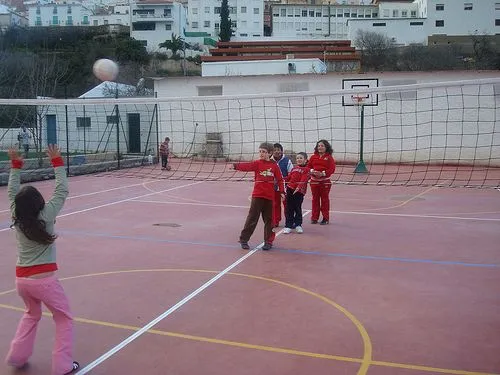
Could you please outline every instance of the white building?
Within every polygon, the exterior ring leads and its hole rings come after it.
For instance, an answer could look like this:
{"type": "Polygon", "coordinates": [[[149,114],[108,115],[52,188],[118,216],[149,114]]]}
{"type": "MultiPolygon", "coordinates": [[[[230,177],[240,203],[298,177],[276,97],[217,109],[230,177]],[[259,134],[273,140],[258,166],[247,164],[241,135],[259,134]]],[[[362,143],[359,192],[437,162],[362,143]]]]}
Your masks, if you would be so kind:
{"type": "Polygon", "coordinates": [[[90,26],[114,25],[130,26],[130,5],[126,4],[121,4],[119,5],[113,5],[102,7],[96,8],[94,14],[90,16],[90,26]]]}
{"type": "Polygon", "coordinates": [[[29,26],[90,26],[90,17],[92,14],[92,10],[82,5],[82,3],[75,0],[70,0],[72,1],[33,4],[27,5],[28,9],[29,26]]]}
{"type": "MultiPolygon", "coordinates": [[[[256,38],[264,36],[264,0],[228,0],[229,10],[229,14],[235,39],[240,38],[256,38]]],[[[204,32],[213,37],[218,36],[220,28],[220,16],[221,0],[188,0],[188,25],[186,30],[192,32],[204,32]]]]}
{"type": "Polygon", "coordinates": [[[179,36],[183,36],[186,23],[186,9],[182,4],[173,0],[139,0],[131,4],[131,29],[130,36],[137,40],[141,41],[149,51],[155,51],[159,49],[158,45],[167,40],[171,39],[172,34],[179,36]]]}
{"type": "Polygon", "coordinates": [[[406,45],[414,43],[427,45],[429,36],[448,36],[452,37],[474,35],[491,35],[500,34],[500,2],[496,0],[467,0],[463,1],[453,0],[416,0],[412,3],[394,2],[379,4],[380,18],[376,20],[356,19],[351,18],[348,22],[349,33],[348,38],[354,41],[359,30],[383,33],[392,39],[397,45],[406,45]]]}
{"type": "Polygon", "coordinates": [[[290,4],[277,4],[272,6],[272,29],[273,37],[279,37],[289,39],[315,39],[322,38],[347,40],[349,33],[347,20],[354,19],[367,20],[379,17],[379,8],[375,5],[364,5],[350,4],[340,5],[336,4],[326,5],[290,4]]]}

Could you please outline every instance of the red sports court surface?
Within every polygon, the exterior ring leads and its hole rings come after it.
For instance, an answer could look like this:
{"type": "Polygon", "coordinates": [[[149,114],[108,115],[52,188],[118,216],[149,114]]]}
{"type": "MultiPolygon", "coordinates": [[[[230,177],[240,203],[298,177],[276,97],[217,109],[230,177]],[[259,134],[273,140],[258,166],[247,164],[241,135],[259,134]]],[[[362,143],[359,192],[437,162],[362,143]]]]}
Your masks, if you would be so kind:
{"type": "MultiPolygon", "coordinates": [[[[272,252],[240,250],[237,240],[248,210],[252,182],[164,180],[84,176],[70,178],[70,196],[57,222],[59,274],[70,300],[75,318],[75,358],[87,374],[206,374],[304,374],[347,375],[500,374],[500,191],[493,189],[371,186],[336,184],[331,191],[332,213],[330,226],[309,225],[310,193],[306,196],[304,234],[279,234],[272,252]]],[[[6,187],[0,187],[1,252],[0,257],[0,351],[5,355],[24,306],[14,291],[15,242],[9,219],[6,187]]],[[[49,374],[54,328],[50,318],[41,319],[35,351],[26,374],[49,374]]],[[[53,180],[35,183],[47,198],[53,190],[53,180]]],[[[263,228],[260,224],[250,242],[254,247],[261,244],[263,228]]],[[[11,374],[7,366],[0,365],[0,374],[11,374]]]]}

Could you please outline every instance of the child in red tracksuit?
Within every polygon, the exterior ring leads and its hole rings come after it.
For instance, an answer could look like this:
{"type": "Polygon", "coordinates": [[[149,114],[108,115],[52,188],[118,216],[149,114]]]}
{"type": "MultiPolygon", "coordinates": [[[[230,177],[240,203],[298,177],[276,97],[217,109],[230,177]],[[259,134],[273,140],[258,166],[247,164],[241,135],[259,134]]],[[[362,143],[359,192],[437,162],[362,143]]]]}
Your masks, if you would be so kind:
{"type": "Polygon", "coordinates": [[[242,249],[250,249],[248,242],[255,229],[261,214],[264,222],[264,244],[261,250],[270,250],[275,236],[272,223],[273,205],[274,197],[275,193],[274,188],[276,182],[279,186],[281,194],[284,194],[284,181],[280,171],[279,167],[274,161],[269,160],[273,150],[273,144],[267,143],[262,143],[259,147],[259,161],[237,163],[233,164],[233,169],[241,171],[255,171],[255,177],[254,186],[251,203],[248,215],[239,239],[242,249]]]}
{"type": "Polygon", "coordinates": [[[329,193],[332,185],[330,177],[335,171],[335,161],[332,155],[333,150],[329,142],[323,139],[318,141],[314,149],[314,153],[309,160],[308,165],[310,169],[311,179],[310,183],[312,195],[312,205],[311,224],[315,224],[318,223],[320,212],[321,212],[323,218],[319,225],[325,225],[329,223],[329,212],[330,208],[329,193]]]}
{"type": "Polygon", "coordinates": [[[285,216],[286,219],[285,226],[283,233],[287,234],[291,232],[294,227],[297,233],[303,233],[302,223],[303,219],[302,212],[302,203],[307,190],[307,184],[310,177],[309,173],[309,169],[307,166],[307,154],[304,152],[299,152],[296,156],[296,161],[297,165],[293,167],[287,177],[286,201],[285,216]]]}

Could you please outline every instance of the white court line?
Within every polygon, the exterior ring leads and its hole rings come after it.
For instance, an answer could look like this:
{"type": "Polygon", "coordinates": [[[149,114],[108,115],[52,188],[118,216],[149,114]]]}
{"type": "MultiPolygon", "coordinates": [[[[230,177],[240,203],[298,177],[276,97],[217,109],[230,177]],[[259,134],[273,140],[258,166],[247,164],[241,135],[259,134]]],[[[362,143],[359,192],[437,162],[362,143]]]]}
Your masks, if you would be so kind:
{"type": "MultiPolygon", "coordinates": [[[[161,193],[176,190],[182,188],[191,186],[203,183],[203,181],[196,182],[171,188],[159,191],[141,195],[108,203],[80,210],[60,215],[56,218],[60,218],[77,214],[85,212],[94,210],[100,208],[106,207],[134,200],[135,199],[150,196],[161,193]]],[[[8,228],[0,229],[0,232],[6,231],[11,229],[9,226],[8,228]]]]}
{"type": "MultiPolygon", "coordinates": [[[[84,197],[117,190],[125,189],[131,187],[139,186],[143,186],[146,190],[153,191],[153,190],[145,186],[146,184],[154,182],[158,182],[160,180],[152,180],[146,182],[124,186],[102,190],[94,192],[77,195],[68,197],[67,200],[72,199],[84,197]]],[[[0,213],[10,212],[10,208],[5,210],[0,210],[0,213]]]]}
{"type": "MultiPolygon", "coordinates": [[[[145,333],[152,328],[158,323],[181,307],[214,283],[222,277],[255,253],[265,244],[262,243],[230,265],[208,281],[178,302],[156,318],[151,321],[139,330],[134,333],[104,354],[92,362],[76,373],[76,375],[81,375],[86,374],[100,364],[115,354],[137,338],[145,333]]],[[[305,216],[307,215],[312,211],[308,210],[302,215],[305,216]]],[[[283,233],[281,229],[276,235],[276,237],[283,233]]]]}
{"type": "MultiPolygon", "coordinates": [[[[416,218],[446,219],[451,220],[486,221],[494,221],[492,222],[500,221],[500,218],[488,218],[470,217],[450,216],[436,215],[414,214],[383,213],[371,212],[347,211],[329,211],[333,214],[357,215],[399,217],[416,218]]],[[[216,207],[239,208],[248,208],[248,206],[231,205],[223,204],[202,204],[198,203],[178,202],[160,201],[148,200],[144,200],[138,199],[133,202],[145,203],[166,204],[186,205],[203,206],[216,207]]]]}

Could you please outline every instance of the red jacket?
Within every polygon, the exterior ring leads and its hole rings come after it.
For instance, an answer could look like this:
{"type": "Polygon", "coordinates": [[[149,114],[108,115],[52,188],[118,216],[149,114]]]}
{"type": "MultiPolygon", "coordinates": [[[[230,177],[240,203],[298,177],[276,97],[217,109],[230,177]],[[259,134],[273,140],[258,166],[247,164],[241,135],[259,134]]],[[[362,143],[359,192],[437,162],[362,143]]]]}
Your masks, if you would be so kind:
{"type": "Polygon", "coordinates": [[[273,161],[256,160],[252,162],[243,162],[234,164],[234,169],[241,171],[255,171],[254,186],[252,197],[265,198],[263,199],[274,200],[274,194],[275,196],[274,184],[277,183],[279,187],[279,191],[283,193],[284,180],[278,165],[273,161]]]}
{"type": "Polygon", "coordinates": [[[299,192],[305,195],[307,191],[307,183],[310,177],[309,172],[309,168],[306,166],[301,166],[297,165],[292,168],[286,179],[289,188],[294,190],[299,188],[299,192]]]}
{"type": "Polygon", "coordinates": [[[324,172],[324,176],[318,177],[311,175],[311,182],[317,183],[330,181],[330,176],[334,173],[336,165],[333,156],[326,153],[322,156],[315,152],[310,158],[308,162],[308,167],[316,171],[324,172]]]}

